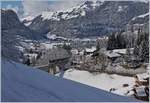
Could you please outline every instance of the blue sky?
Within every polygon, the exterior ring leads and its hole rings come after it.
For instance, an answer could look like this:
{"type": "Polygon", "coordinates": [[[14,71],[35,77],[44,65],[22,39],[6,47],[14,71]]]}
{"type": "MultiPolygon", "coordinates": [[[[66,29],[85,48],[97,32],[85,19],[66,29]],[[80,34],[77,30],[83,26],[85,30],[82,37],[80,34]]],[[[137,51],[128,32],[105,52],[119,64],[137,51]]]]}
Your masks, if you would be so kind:
{"type": "MultiPolygon", "coordinates": [[[[9,7],[15,8],[16,7],[22,8],[23,7],[22,2],[24,0],[20,0],[12,1],[14,0],[10,1],[12,0],[8,1],[10,0],[3,1],[3,0],[1,2],[1,8],[3,8],[7,9],[9,7]]],[[[58,1],[53,0],[55,1],[48,1],[49,4],[52,4],[58,1]]]]}
{"type": "MultiPolygon", "coordinates": [[[[9,0],[11,1],[5,0],[7,1],[2,0],[1,2],[1,6],[2,8],[6,8],[8,5],[12,5],[13,7],[18,6],[22,6],[22,0],[17,0],[15,1],[11,0],[13,1],[9,0]]],[[[58,2],[54,0],[53,1],[51,0],[50,2],[50,0],[47,2],[51,3],[58,2]]]]}
{"type": "Polygon", "coordinates": [[[1,1],[1,8],[4,9],[12,9],[16,12],[17,12],[19,16],[20,14],[20,16],[24,13],[23,10],[22,1],[1,1]]]}
{"type": "Polygon", "coordinates": [[[4,8],[8,6],[8,5],[17,6],[21,5],[21,1],[2,1],[2,6],[1,4],[2,8],[4,8]]]}

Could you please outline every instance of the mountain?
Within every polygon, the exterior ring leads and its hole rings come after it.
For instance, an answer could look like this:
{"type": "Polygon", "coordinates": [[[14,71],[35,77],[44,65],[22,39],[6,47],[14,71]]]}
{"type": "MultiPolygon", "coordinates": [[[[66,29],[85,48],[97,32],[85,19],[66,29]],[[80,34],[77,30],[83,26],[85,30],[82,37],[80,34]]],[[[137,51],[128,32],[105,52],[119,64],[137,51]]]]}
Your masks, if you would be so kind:
{"type": "Polygon", "coordinates": [[[23,24],[27,26],[31,24],[33,19],[35,18],[32,16],[28,16],[26,17],[20,19],[22,20],[20,20],[23,24]]]}
{"type": "Polygon", "coordinates": [[[37,40],[42,38],[40,34],[37,32],[32,30],[27,27],[22,23],[20,22],[18,17],[16,13],[12,10],[1,10],[1,29],[2,35],[1,33],[2,41],[2,56],[8,57],[12,59],[16,58],[14,59],[16,60],[17,58],[13,56],[15,56],[19,57],[20,53],[18,46],[19,47],[24,45],[22,45],[23,41],[24,43],[28,40],[37,40]]]}
{"type": "Polygon", "coordinates": [[[149,16],[150,12],[140,15],[138,15],[138,16],[131,19],[129,23],[129,24],[133,25],[134,24],[144,24],[149,22],[149,16]]]}
{"type": "Polygon", "coordinates": [[[119,29],[124,29],[125,27],[133,18],[143,14],[145,14],[149,12],[149,5],[147,2],[129,1],[106,1],[102,2],[98,1],[95,2],[91,1],[87,1],[82,4],[75,7],[65,12],[51,12],[47,11],[36,17],[29,26],[31,29],[43,34],[47,34],[49,32],[50,34],[71,38],[79,37],[80,38],[94,36],[100,36],[105,35],[113,31],[117,31],[119,29]]]}
{"type": "Polygon", "coordinates": [[[2,78],[1,87],[2,87],[1,98],[2,102],[138,102],[138,100],[137,100],[132,97],[130,97],[120,96],[106,91],[92,87],[76,82],[59,77],[53,76],[49,74],[38,69],[37,69],[20,64],[15,62],[9,61],[3,58],[2,61],[2,67],[1,72],[2,70],[2,75],[1,80],[2,78]]]}
{"type": "MultiPolygon", "coordinates": [[[[6,32],[11,33],[11,35],[17,36],[19,37],[23,37],[27,39],[39,39],[40,37],[36,35],[39,35],[37,32],[32,30],[27,27],[22,23],[20,21],[16,13],[12,10],[1,10],[1,17],[2,21],[1,19],[2,23],[1,21],[2,25],[2,32],[6,32]]],[[[2,34],[2,36],[4,35],[8,35],[6,34],[2,34]]]]}

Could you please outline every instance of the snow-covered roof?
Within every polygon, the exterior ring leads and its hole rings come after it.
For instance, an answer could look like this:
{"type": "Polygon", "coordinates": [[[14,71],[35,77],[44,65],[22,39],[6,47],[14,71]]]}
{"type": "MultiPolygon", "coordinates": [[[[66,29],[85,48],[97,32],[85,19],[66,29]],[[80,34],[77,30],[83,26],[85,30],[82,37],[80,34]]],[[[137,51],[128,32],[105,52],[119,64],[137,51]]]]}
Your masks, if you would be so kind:
{"type": "Polygon", "coordinates": [[[36,58],[38,54],[34,53],[30,54],[32,53],[25,53],[24,56],[29,56],[30,59],[35,58],[36,58]]]}
{"type": "Polygon", "coordinates": [[[76,49],[72,49],[71,52],[74,54],[78,54],[80,52],[76,49]]]}
{"type": "Polygon", "coordinates": [[[123,7],[122,6],[118,6],[118,10],[116,11],[120,12],[123,11],[123,7]]]}
{"type": "Polygon", "coordinates": [[[144,79],[149,77],[149,74],[147,73],[141,73],[143,74],[139,74],[135,75],[137,76],[139,80],[144,80],[144,79]]]}
{"type": "Polygon", "coordinates": [[[90,48],[85,48],[85,51],[88,52],[94,52],[96,49],[96,47],[92,47],[90,48]]]}
{"type": "Polygon", "coordinates": [[[109,57],[111,58],[114,57],[120,57],[121,55],[115,52],[111,51],[105,51],[104,54],[109,57]]]}
{"type": "Polygon", "coordinates": [[[2,102],[18,102],[55,102],[53,101],[58,102],[58,101],[65,102],[80,102],[92,102],[96,101],[103,102],[122,102],[134,102],[139,101],[133,98],[116,95],[109,92],[108,92],[92,87],[79,83],[64,79],[65,78],[56,77],[49,74],[38,69],[34,69],[31,67],[25,66],[25,65],[2,59],[2,68],[1,66],[2,75],[1,80],[2,78],[1,85],[1,98],[2,102]]]}
{"type": "Polygon", "coordinates": [[[45,52],[44,56],[43,54],[41,58],[37,60],[36,65],[45,65],[49,64],[49,61],[59,60],[69,58],[70,56],[70,55],[65,49],[59,48],[54,48],[46,51],[45,52]]]}
{"type": "MultiPolygon", "coordinates": [[[[122,56],[119,54],[126,54],[126,50],[128,49],[115,49],[113,50],[109,50],[104,52],[106,56],[111,57],[117,57],[122,56]]],[[[130,48],[130,52],[132,53],[133,52],[133,48],[130,48]]]]}
{"type": "MultiPolygon", "coordinates": [[[[126,54],[127,49],[115,49],[112,51],[118,53],[122,54],[126,54]]],[[[134,48],[128,48],[131,50],[132,53],[134,48]]]]}

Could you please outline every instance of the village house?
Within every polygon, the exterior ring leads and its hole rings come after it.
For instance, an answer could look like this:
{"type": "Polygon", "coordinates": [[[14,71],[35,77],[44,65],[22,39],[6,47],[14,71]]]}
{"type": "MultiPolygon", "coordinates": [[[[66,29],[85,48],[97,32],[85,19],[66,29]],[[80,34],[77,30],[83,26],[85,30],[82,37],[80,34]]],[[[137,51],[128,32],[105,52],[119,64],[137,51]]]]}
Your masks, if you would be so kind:
{"type": "Polygon", "coordinates": [[[81,49],[72,49],[71,52],[72,53],[71,60],[71,66],[75,68],[80,68],[81,64],[83,64],[85,58],[84,57],[84,51],[81,49]]]}
{"type": "Polygon", "coordinates": [[[136,57],[133,55],[129,56],[131,57],[127,57],[129,58],[125,60],[127,61],[125,61],[129,69],[130,68],[134,68],[135,69],[141,66],[141,59],[137,57],[136,57]]]}
{"type": "Polygon", "coordinates": [[[75,67],[80,67],[80,66],[83,62],[83,55],[77,55],[73,54],[71,58],[71,65],[75,67]]]}
{"type": "Polygon", "coordinates": [[[103,48],[106,48],[107,47],[108,37],[106,36],[99,38],[96,40],[96,44],[97,48],[101,48],[99,49],[103,48]]]}
{"type": "Polygon", "coordinates": [[[136,81],[136,85],[139,86],[143,85],[147,86],[149,83],[149,74],[148,73],[144,73],[142,74],[137,74],[135,77],[136,81]]]}
{"type": "MultiPolygon", "coordinates": [[[[112,50],[109,50],[104,52],[104,53],[108,58],[109,59],[112,61],[115,61],[117,58],[125,56],[126,54],[127,49],[116,49],[112,50]]],[[[132,49],[132,48],[131,47],[131,49],[132,49]]]]}
{"type": "Polygon", "coordinates": [[[134,92],[134,96],[138,99],[144,100],[145,101],[149,101],[149,73],[144,73],[142,74],[138,74],[135,76],[136,82],[136,83],[133,90],[134,92]]]}
{"type": "Polygon", "coordinates": [[[121,57],[121,55],[117,53],[112,50],[108,50],[110,51],[105,51],[104,53],[107,57],[107,59],[113,63],[117,58],[121,57]]]}
{"type": "Polygon", "coordinates": [[[59,72],[63,69],[64,70],[68,68],[69,67],[65,65],[68,64],[69,60],[71,56],[67,51],[67,50],[60,48],[53,48],[55,49],[51,49],[44,52],[46,53],[43,55],[36,61],[35,66],[35,67],[50,73],[51,74],[55,74],[59,72]]]}
{"type": "Polygon", "coordinates": [[[149,101],[149,95],[147,95],[146,91],[145,87],[146,88],[145,86],[139,86],[141,87],[136,87],[133,89],[135,98],[146,101],[149,101]]]}
{"type": "Polygon", "coordinates": [[[117,49],[105,51],[104,53],[107,57],[107,58],[110,62],[111,63],[119,63],[121,65],[127,65],[128,68],[137,68],[141,65],[141,61],[140,58],[138,58],[133,55],[131,54],[133,54],[133,50],[135,49],[131,48],[128,48],[126,49],[117,49]],[[129,50],[127,53],[127,49],[129,49],[129,50]],[[128,54],[129,51],[131,53],[128,54]]]}
{"type": "Polygon", "coordinates": [[[96,52],[96,47],[92,47],[90,48],[85,48],[84,51],[84,55],[89,55],[94,53],[95,50],[96,52]]]}
{"type": "Polygon", "coordinates": [[[33,66],[35,65],[35,61],[40,58],[40,57],[44,52],[46,49],[47,48],[43,45],[38,43],[36,44],[37,43],[33,44],[35,43],[31,43],[28,48],[24,49],[23,52],[23,62],[22,60],[23,63],[28,65],[33,66]]]}

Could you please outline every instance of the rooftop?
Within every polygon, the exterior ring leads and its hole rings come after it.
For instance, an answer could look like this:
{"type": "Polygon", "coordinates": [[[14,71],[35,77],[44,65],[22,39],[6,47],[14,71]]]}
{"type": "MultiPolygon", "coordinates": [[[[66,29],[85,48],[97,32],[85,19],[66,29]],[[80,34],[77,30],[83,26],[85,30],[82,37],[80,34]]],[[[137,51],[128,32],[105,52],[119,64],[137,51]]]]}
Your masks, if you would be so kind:
{"type": "Polygon", "coordinates": [[[70,55],[65,49],[59,48],[52,48],[54,49],[47,50],[37,62],[36,64],[39,65],[44,65],[49,64],[49,61],[60,60],[65,59],[70,57],[70,55]]]}
{"type": "Polygon", "coordinates": [[[115,52],[111,51],[107,51],[103,53],[105,54],[105,55],[111,58],[116,57],[120,57],[121,55],[115,52]]]}

